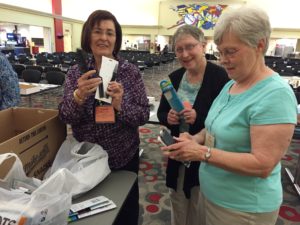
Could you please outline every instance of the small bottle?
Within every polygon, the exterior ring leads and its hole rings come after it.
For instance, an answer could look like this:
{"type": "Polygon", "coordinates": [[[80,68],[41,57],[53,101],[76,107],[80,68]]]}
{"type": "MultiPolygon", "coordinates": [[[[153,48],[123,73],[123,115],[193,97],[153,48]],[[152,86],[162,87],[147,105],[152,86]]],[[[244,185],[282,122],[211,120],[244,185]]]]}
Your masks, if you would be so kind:
{"type": "Polygon", "coordinates": [[[184,105],[183,104],[179,98],[176,91],[173,86],[171,82],[172,81],[162,80],[160,83],[160,87],[162,91],[162,92],[170,105],[171,108],[178,112],[182,111],[184,109],[184,105]]]}

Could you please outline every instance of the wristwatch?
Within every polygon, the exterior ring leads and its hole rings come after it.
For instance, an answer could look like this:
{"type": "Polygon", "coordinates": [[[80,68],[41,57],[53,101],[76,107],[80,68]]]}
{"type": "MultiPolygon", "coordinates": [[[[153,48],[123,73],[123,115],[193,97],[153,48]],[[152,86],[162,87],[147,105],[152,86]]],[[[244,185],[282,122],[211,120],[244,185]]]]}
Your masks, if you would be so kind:
{"type": "Polygon", "coordinates": [[[209,147],[207,147],[207,151],[204,155],[204,158],[205,162],[209,162],[208,161],[211,156],[211,148],[209,147]]]}

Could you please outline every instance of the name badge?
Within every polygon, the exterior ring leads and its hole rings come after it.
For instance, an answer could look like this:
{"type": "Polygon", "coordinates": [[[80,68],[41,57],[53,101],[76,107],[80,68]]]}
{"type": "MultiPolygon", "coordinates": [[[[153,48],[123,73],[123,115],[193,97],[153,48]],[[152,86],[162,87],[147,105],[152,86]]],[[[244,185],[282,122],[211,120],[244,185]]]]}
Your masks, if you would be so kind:
{"type": "Polygon", "coordinates": [[[95,109],[95,122],[98,123],[115,123],[115,114],[113,106],[109,105],[102,105],[100,106],[96,106],[95,109]]]}
{"type": "Polygon", "coordinates": [[[210,133],[206,130],[205,139],[205,146],[211,147],[211,148],[215,147],[215,137],[210,133]]]}

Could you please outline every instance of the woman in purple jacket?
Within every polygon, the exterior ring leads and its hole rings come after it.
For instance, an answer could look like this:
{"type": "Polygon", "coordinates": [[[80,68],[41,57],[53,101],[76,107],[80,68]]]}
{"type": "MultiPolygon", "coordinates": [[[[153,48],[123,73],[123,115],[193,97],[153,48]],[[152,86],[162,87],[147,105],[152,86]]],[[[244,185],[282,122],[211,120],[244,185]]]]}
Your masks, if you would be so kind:
{"type": "MultiPolygon", "coordinates": [[[[114,16],[110,12],[103,10],[97,10],[90,15],[83,27],[81,39],[81,46],[84,52],[91,53],[92,57],[84,62],[87,71],[82,72],[82,66],[74,65],[68,72],[66,80],[63,100],[59,106],[59,114],[61,119],[66,123],[71,125],[74,137],[79,141],[86,141],[99,144],[107,151],[109,158],[109,165],[112,170],[129,170],[138,173],[139,165],[139,138],[138,127],[145,124],[149,117],[149,107],[144,85],[141,76],[137,67],[121,59],[117,56],[120,50],[122,41],[122,31],[120,25],[114,16]],[[119,62],[115,80],[110,82],[107,90],[103,90],[112,98],[112,103],[115,119],[115,123],[96,123],[94,118],[95,96],[95,92],[102,80],[95,73],[100,70],[102,60],[102,56],[117,60],[119,62]]],[[[138,223],[139,207],[138,201],[139,197],[138,183],[136,182],[123,207],[119,215],[115,224],[124,224],[124,220],[128,224],[134,225],[138,223]]]]}

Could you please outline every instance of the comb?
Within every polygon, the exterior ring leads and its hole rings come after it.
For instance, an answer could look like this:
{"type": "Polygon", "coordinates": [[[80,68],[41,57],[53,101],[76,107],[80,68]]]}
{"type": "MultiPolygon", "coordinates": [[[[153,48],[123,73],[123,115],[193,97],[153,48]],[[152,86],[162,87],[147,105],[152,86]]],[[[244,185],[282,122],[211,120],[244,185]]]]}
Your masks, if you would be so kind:
{"type": "Polygon", "coordinates": [[[87,63],[88,55],[86,52],[81,49],[77,49],[76,54],[76,56],[78,64],[80,71],[82,74],[88,71],[87,63]]]}

